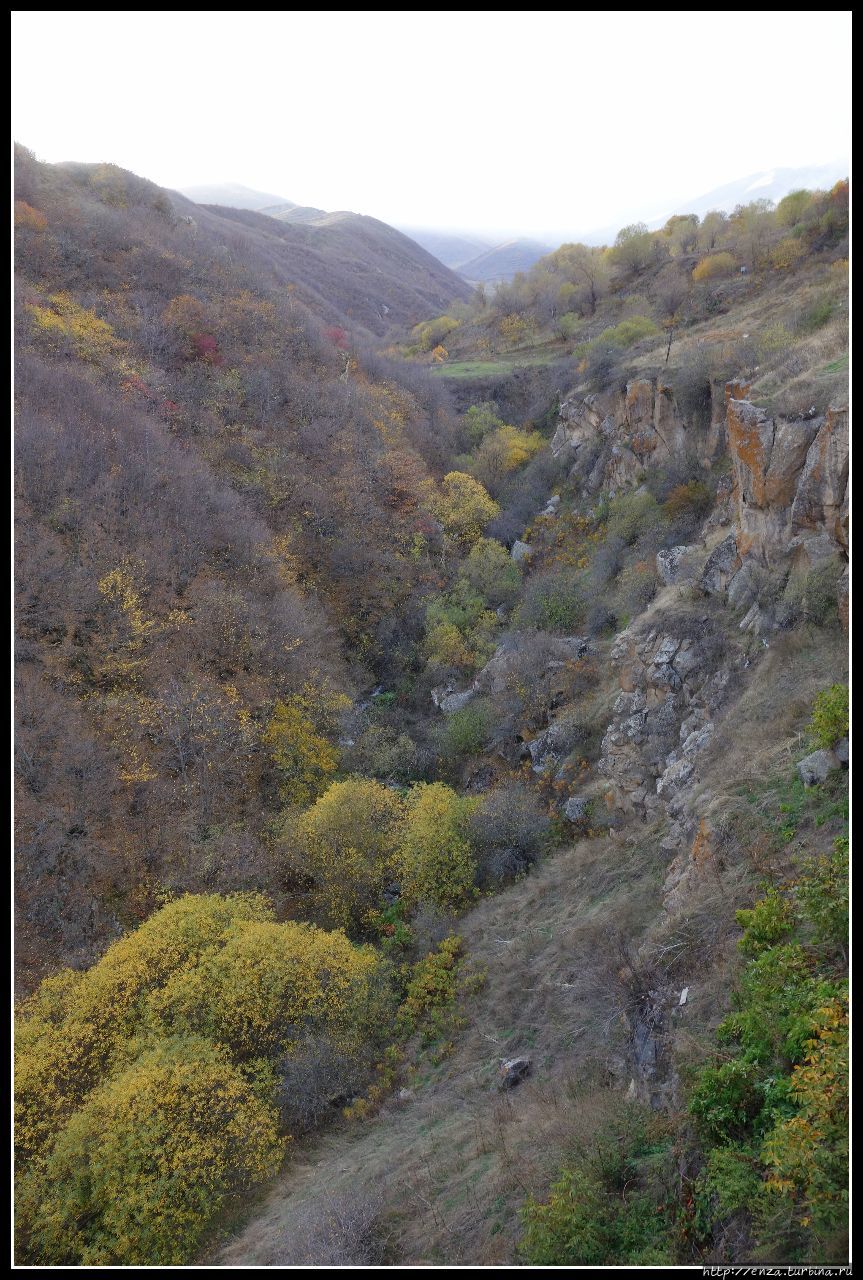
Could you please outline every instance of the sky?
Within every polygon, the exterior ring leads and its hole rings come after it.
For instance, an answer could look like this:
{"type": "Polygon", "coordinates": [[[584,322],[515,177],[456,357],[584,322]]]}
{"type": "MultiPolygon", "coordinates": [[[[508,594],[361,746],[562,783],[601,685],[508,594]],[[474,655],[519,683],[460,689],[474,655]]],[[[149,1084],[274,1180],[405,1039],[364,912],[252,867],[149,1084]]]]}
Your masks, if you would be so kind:
{"type": "Polygon", "coordinates": [[[850,156],[851,14],[847,12],[391,12],[17,12],[12,14],[13,136],[45,161],[113,162],[170,189],[214,182],[234,182],[330,210],[348,209],[403,226],[548,235],[560,229],[586,230],[669,213],[686,199],[758,170],[824,164],[850,156]]]}

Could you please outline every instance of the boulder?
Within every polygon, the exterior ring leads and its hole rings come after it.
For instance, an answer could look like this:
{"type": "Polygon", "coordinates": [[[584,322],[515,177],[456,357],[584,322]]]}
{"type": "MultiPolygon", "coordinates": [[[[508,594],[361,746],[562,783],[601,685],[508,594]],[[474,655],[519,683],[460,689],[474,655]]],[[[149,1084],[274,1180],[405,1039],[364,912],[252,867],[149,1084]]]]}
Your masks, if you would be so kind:
{"type": "Polygon", "coordinates": [[[733,534],[723,540],[711,553],[706,562],[698,583],[706,594],[713,595],[725,590],[740,567],[741,563],[736,540],[733,534]]]}
{"type": "Polygon", "coordinates": [[[835,770],[841,767],[840,759],[833,750],[819,750],[802,759],[797,766],[798,773],[806,787],[823,783],[831,771],[835,770]]]}
{"type": "Polygon", "coordinates": [[[511,550],[511,559],[519,564],[529,558],[534,549],[528,544],[517,539],[513,544],[511,550]]]}
{"type": "Polygon", "coordinates": [[[658,576],[665,585],[673,585],[691,581],[694,577],[694,569],[691,563],[691,558],[695,548],[685,545],[681,545],[659,551],[656,557],[656,564],[658,576]]]}
{"type": "Polygon", "coordinates": [[[460,710],[476,696],[475,690],[470,689],[459,692],[453,692],[442,698],[438,705],[440,710],[445,714],[450,715],[460,710]]]}
{"type": "Polygon", "coordinates": [[[588,810],[588,802],[585,798],[577,796],[570,796],[563,806],[563,814],[570,821],[574,823],[584,822],[587,818],[588,810]]]}
{"type": "Polygon", "coordinates": [[[531,1059],[527,1057],[519,1057],[503,1061],[500,1067],[500,1074],[499,1089],[508,1090],[517,1086],[530,1074],[532,1067],[531,1059]]]}
{"type": "Polygon", "coordinates": [[[834,751],[837,758],[843,767],[847,767],[849,763],[849,739],[845,737],[836,744],[834,751]]]}

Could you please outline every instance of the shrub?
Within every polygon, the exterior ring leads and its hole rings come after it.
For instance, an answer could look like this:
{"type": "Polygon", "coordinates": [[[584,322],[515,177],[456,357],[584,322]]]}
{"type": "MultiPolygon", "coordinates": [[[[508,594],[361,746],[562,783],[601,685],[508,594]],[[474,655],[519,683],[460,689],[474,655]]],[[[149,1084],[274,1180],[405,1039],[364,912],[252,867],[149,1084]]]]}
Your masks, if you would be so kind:
{"type": "Polygon", "coordinates": [[[479,538],[461,567],[460,574],[471,587],[492,607],[513,604],[517,598],[521,587],[521,573],[518,566],[501,543],[491,538],[479,538]]]}
{"type": "Polygon", "coordinates": [[[468,820],[478,801],[460,797],[444,783],[420,784],[411,788],[406,801],[406,820],[398,852],[403,897],[411,908],[423,901],[447,910],[457,910],[465,905],[473,889],[476,867],[468,835],[468,820]]]}
{"type": "Polygon", "coordinates": [[[719,252],[703,258],[692,271],[692,278],[694,282],[701,283],[727,277],[734,272],[736,264],[732,254],[725,252],[719,252]]]}
{"type": "Polygon", "coordinates": [[[705,1140],[712,1145],[722,1146],[739,1140],[761,1108],[763,1100],[757,1089],[757,1067],[739,1057],[716,1066],[703,1069],[690,1096],[689,1111],[695,1118],[705,1140]]]}
{"type": "Polygon", "coordinates": [[[688,516],[702,517],[709,511],[713,500],[713,496],[709,487],[701,481],[691,480],[687,483],[676,486],[669,495],[664,505],[666,515],[673,520],[688,516]]]}
{"type": "Polygon", "coordinates": [[[543,848],[549,831],[550,821],[540,804],[535,792],[522,784],[498,786],[485,794],[469,819],[469,834],[477,865],[480,884],[498,884],[514,878],[536,862],[543,848]]]}
{"type": "Polygon", "coordinates": [[[644,339],[659,333],[659,328],[653,320],[643,315],[635,315],[622,320],[617,325],[603,331],[597,341],[601,344],[621,348],[627,348],[644,339]]]}
{"type": "Polygon", "coordinates": [[[289,837],[289,856],[295,870],[312,878],[315,884],[314,897],[331,924],[343,927],[362,927],[370,911],[377,906],[383,889],[392,877],[404,814],[402,802],[396,793],[375,780],[353,777],[332,785],[297,822],[295,835],[289,837]]]}
{"type": "Polygon", "coordinates": [[[836,837],[832,854],[804,861],[802,868],[803,874],[798,884],[798,898],[802,914],[813,928],[815,942],[844,953],[848,937],[849,915],[849,842],[847,837],[836,837]]]}
{"type": "Polygon", "coordinates": [[[839,740],[848,735],[849,725],[849,687],[839,682],[817,694],[813,707],[813,712],[809,727],[809,731],[816,745],[821,748],[828,749],[834,746],[839,740]]]}
{"type": "Polygon", "coordinates": [[[580,574],[564,569],[554,569],[533,576],[528,580],[516,616],[517,627],[561,633],[571,633],[580,627],[586,614],[587,603],[580,574]]]}
{"type": "Polygon", "coordinates": [[[276,1114],[229,1062],[225,1052],[197,1037],[176,1037],[143,1055],[128,1068],[96,1090],[63,1129],[43,1168],[32,1171],[22,1188],[19,1230],[25,1241],[24,1257],[51,1265],[177,1265],[188,1261],[209,1222],[231,1196],[275,1173],[284,1147],[277,1135],[276,1114]]]}
{"type": "Polygon", "coordinates": [[[440,750],[448,757],[460,757],[476,755],[486,746],[492,724],[492,711],[488,703],[481,699],[472,701],[467,705],[449,715],[439,731],[440,750]]]}
{"type": "Polygon", "coordinates": [[[616,496],[610,503],[607,521],[607,532],[609,537],[619,539],[625,545],[631,545],[648,530],[658,527],[661,522],[661,513],[653,496],[645,488],[616,496]]]}

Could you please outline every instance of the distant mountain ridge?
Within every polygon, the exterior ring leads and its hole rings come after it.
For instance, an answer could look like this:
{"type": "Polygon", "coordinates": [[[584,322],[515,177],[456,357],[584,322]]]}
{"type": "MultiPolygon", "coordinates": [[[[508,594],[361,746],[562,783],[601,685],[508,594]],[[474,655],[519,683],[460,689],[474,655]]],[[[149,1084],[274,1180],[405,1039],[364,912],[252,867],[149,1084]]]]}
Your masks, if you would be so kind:
{"type": "Polygon", "coordinates": [[[215,183],[179,188],[180,194],[198,204],[215,204],[227,207],[251,209],[259,211],[268,206],[277,206],[283,208],[291,208],[298,207],[282,196],[257,191],[238,183],[215,183]]]}

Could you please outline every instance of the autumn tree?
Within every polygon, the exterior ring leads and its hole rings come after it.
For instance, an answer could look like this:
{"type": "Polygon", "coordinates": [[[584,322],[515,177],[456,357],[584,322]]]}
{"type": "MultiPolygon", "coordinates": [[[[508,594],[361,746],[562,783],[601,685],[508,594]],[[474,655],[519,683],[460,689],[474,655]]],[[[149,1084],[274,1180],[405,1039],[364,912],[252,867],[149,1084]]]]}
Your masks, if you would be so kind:
{"type": "Polygon", "coordinates": [[[299,873],[312,878],[314,901],[331,924],[362,930],[369,912],[379,905],[381,893],[392,878],[403,813],[402,801],[395,792],[375,780],[355,777],[331,785],[285,837],[289,864],[299,873]]]}
{"type": "Polygon", "coordinates": [[[444,783],[417,784],[409,793],[406,802],[406,821],[398,852],[403,898],[412,906],[422,902],[453,911],[463,908],[468,902],[475,880],[476,866],[467,831],[468,820],[478,801],[460,797],[444,783]]]}
{"type": "Polygon", "coordinates": [[[262,736],[262,742],[269,749],[278,777],[281,796],[289,805],[304,806],[320,795],[338,768],[340,753],[332,741],[338,715],[349,706],[349,698],[308,681],[302,691],[276,703],[272,716],[262,736]]]}
{"type": "Polygon", "coordinates": [[[432,494],[430,502],[433,513],[442,523],[445,531],[458,546],[467,549],[479,539],[487,525],[499,512],[499,506],[490,496],[484,486],[472,476],[463,472],[453,471],[444,476],[439,492],[432,494]]]}
{"type": "Polygon", "coordinates": [[[17,1227],[24,1261],[52,1265],[179,1265],[188,1261],[209,1222],[231,1197],[276,1173],[284,1146],[277,1133],[277,1112],[231,1064],[226,1053],[198,1036],[170,1038],[96,1089],[64,1128],[43,1167],[35,1167],[21,1182],[17,1227]]]}

